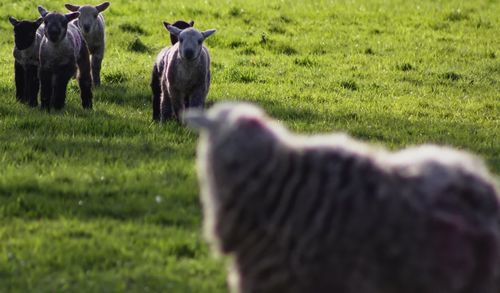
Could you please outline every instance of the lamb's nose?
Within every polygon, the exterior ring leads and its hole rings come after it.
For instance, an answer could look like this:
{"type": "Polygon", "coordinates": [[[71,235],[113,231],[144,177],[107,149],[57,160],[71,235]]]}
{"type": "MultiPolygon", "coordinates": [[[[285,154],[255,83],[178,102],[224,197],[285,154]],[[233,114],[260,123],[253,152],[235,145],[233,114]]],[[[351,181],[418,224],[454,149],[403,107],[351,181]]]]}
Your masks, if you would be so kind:
{"type": "Polygon", "coordinates": [[[88,25],[84,25],[83,29],[84,27],[84,32],[88,33],[90,30],[90,26],[88,25]]]}
{"type": "Polygon", "coordinates": [[[50,28],[48,31],[49,34],[54,35],[59,34],[59,29],[54,28],[50,28]]]}
{"type": "Polygon", "coordinates": [[[54,40],[55,40],[59,37],[60,33],[60,30],[56,29],[52,29],[48,30],[48,35],[49,39],[54,40]]]}
{"type": "Polygon", "coordinates": [[[185,57],[190,60],[191,59],[193,59],[194,55],[194,51],[192,50],[186,50],[185,53],[185,57]]]}

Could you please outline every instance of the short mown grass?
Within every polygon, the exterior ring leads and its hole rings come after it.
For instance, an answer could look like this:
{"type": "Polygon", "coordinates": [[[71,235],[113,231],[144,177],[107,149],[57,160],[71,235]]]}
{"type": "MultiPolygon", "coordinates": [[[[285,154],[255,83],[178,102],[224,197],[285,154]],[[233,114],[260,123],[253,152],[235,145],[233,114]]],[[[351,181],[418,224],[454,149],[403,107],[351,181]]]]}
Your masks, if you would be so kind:
{"type": "Polygon", "coordinates": [[[227,292],[225,261],[213,259],[201,235],[201,213],[194,165],[196,134],[174,123],[159,125],[151,122],[149,76],[156,53],[170,41],[161,21],[194,20],[197,28],[219,30],[206,42],[212,57],[212,85],[208,101],[241,100],[257,103],[295,131],[308,133],[344,131],[362,140],[395,149],[422,143],[436,143],[470,151],[480,155],[495,174],[500,174],[500,76],[499,2],[490,0],[465,1],[320,1],[208,1],[195,0],[184,3],[172,1],[135,1],[115,0],[106,12],[108,46],[102,72],[103,86],[95,90],[94,111],[81,110],[76,83],[71,81],[67,106],[63,111],[50,114],[18,104],[15,100],[13,77],[13,35],[7,17],[34,19],[38,17],[36,6],[40,3],[50,10],[63,10],[65,1],[23,1],[0,1],[0,116],[0,292],[227,292]]]}

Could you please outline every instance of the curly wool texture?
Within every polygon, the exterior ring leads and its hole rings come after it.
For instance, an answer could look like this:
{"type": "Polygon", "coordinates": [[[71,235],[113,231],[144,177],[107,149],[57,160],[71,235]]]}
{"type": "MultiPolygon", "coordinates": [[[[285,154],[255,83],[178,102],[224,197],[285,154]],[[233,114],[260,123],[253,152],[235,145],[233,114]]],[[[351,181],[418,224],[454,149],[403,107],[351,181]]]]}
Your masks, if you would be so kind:
{"type": "Polygon", "coordinates": [[[187,123],[201,129],[197,161],[206,236],[218,251],[233,257],[233,290],[242,293],[334,293],[491,293],[498,292],[499,254],[499,199],[492,180],[482,162],[469,154],[444,147],[422,146],[393,153],[358,142],[345,135],[301,136],[290,133],[255,106],[244,104],[218,104],[204,114],[191,111],[186,116],[187,123]]]}

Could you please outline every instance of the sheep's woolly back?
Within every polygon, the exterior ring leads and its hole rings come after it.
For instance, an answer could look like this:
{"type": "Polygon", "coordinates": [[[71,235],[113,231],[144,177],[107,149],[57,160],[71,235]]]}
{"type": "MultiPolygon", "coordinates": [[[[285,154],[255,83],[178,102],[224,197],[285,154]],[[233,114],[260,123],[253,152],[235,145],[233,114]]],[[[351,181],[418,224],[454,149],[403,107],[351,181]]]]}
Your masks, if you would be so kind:
{"type": "Polygon", "coordinates": [[[342,134],[304,136],[292,134],[252,104],[217,104],[195,123],[201,130],[197,161],[204,215],[204,228],[207,237],[220,253],[233,255],[236,292],[285,293],[322,293],[333,292],[356,293],[496,293],[499,268],[499,206],[498,195],[483,163],[472,155],[445,147],[421,146],[394,153],[359,142],[342,134]]]}

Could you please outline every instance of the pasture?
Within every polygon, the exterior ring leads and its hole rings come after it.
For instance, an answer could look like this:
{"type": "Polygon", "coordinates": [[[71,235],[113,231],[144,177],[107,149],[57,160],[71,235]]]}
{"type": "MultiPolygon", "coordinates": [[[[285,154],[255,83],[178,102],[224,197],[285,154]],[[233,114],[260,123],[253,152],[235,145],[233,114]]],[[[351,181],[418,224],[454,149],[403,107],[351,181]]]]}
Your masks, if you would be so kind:
{"type": "Polygon", "coordinates": [[[218,31],[206,41],[212,60],[212,83],[207,101],[240,100],[256,102],[295,131],[306,133],[344,131],[359,139],[395,149],[421,143],[438,143],[471,151],[483,157],[492,172],[500,176],[500,6],[499,0],[452,1],[326,1],[195,0],[186,2],[160,0],[140,1],[114,0],[104,13],[107,26],[107,48],[102,71],[102,86],[94,91],[94,110],[81,109],[77,84],[71,80],[65,110],[49,113],[23,106],[15,101],[12,25],[8,21],[9,14],[21,19],[38,19],[36,6],[40,4],[49,10],[65,11],[63,1],[0,1],[0,212],[0,292],[156,292],[193,293],[226,292],[224,260],[214,259],[201,234],[201,214],[194,163],[197,134],[172,122],[161,125],[151,122],[150,74],[156,54],[171,41],[161,21],[193,20],[199,30],[214,28],[218,31]]]}

